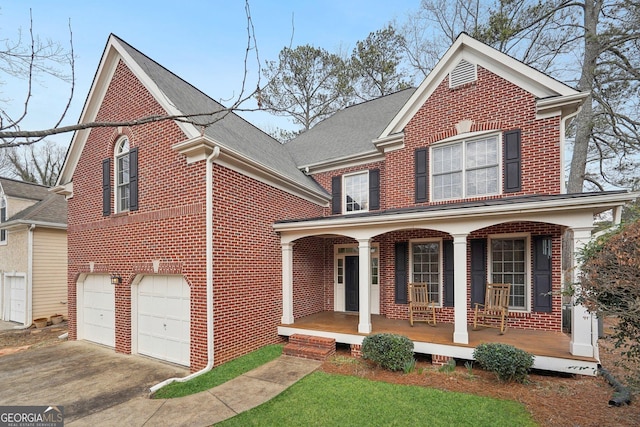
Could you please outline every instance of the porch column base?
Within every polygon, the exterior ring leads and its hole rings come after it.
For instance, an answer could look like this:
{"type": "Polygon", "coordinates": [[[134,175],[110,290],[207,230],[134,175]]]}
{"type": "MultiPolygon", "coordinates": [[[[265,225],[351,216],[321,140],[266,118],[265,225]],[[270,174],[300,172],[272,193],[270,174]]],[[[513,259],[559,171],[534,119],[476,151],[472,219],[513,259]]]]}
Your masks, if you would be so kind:
{"type": "Polygon", "coordinates": [[[467,344],[469,343],[469,339],[468,332],[454,332],[453,337],[453,342],[457,344],[467,344]]]}
{"type": "Polygon", "coordinates": [[[453,359],[453,358],[449,356],[439,355],[433,354],[432,357],[432,365],[435,366],[442,366],[448,363],[449,363],[449,361],[453,359]]]}
{"type": "Polygon", "coordinates": [[[372,331],[372,327],[371,323],[359,323],[358,328],[358,333],[370,334],[372,331]]]}
{"type": "Polygon", "coordinates": [[[594,349],[592,345],[575,343],[571,342],[570,345],[570,350],[571,354],[575,356],[586,357],[594,357],[594,349]]]}

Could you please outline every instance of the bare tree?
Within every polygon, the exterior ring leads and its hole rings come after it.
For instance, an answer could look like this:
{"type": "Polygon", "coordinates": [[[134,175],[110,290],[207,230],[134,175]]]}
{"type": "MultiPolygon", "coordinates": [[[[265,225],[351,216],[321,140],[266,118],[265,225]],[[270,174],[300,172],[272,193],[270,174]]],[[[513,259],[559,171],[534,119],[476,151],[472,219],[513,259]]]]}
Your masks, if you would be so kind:
{"type": "MultiPolygon", "coordinates": [[[[16,114],[11,114],[7,108],[0,108],[0,148],[8,148],[34,144],[48,136],[92,128],[104,127],[135,126],[159,121],[172,120],[194,124],[200,127],[207,127],[224,118],[231,111],[251,111],[255,109],[241,107],[247,101],[255,97],[259,89],[249,92],[246,87],[248,75],[247,63],[253,54],[258,67],[258,77],[257,89],[260,85],[260,63],[254,27],[248,0],[245,0],[245,8],[247,31],[247,44],[244,60],[245,64],[240,93],[236,96],[229,107],[221,106],[214,111],[204,111],[193,114],[165,115],[157,115],[142,117],[126,121],[80,123],[66,126],[61,125],[65,118],[74,95],[75,83],[75,70],[73,44],[73,33],[69,24],[69,49],[63,48],[61,44],[50,41],[41,41],[34,33],[33,18],[30,19],[29,35],[26,39],[21,33],[15,41],[4,39],[4,49],[0,51],[0,72],[25,79],[27,87],[20,112],[16,114]],[[47,74],[67,81],[70,86],[70,93],[65,106],[57,119],[47,129],[35,130],[22,129],[22,125],[29,113],[30,102],[32,102],[33,88],[39,74],[47,74]],[[61,64],[66,66],[67,72],[60,68],[61,64]]],[[[11,104],[8,100],[0,100],[4,105],[11,104]]]]}
{"type": "Polygon", "coordinates": [[[0,171],[3,176],[14,177],[23,181],[50,186],[54,186],[65,159],[66,151],[61,147],[50,141],[44,141],[41,144],[19,147],[8,148],[1,151],[6,164],[0,166],[0,171]]]}

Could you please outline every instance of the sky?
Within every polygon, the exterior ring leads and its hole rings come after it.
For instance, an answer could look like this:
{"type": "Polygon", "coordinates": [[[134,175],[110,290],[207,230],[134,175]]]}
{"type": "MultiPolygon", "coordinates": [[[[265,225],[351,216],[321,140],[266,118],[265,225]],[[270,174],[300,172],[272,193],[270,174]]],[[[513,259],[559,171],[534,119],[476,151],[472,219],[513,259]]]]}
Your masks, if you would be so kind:
{"type": "MultiPolygon", "coordinates": [[[[33,16],[33,32],[43,39],[51,39],[69,48],[69,24],[72,32],[75,57],[75,92],[70,110],[64,124],[75,124],[79,118],[109,35],[113,33],[152,59],[215,99],[227,105],[241,93],[247,43],[247,22],[244,0],[123,1],[5,0],[0,5],[0,44],[7,40],[16,40],[20,30],[24,36],[28,35],[30,9],[33,16]]],[[[419,8],[420,0],[251,0],[249,4],[261,63],[276,59],[282,47],[309,44],[335,52],[352,50],[356,43],[393,20],[404,21],[405,17],[419,8]]],[[[44,80],[36,84],[27,119],[21,128],[31,130],[51,127],[59,116],[69,96],[70,85],[54,80],[44,80]]],[[[15,113],[23,106],[27,82],[12,80],[0,74],[0,100],[15,113]]],[[[293,128],[281,118],[275,118],[265,113],[247,113],[242,115],[255,125],[264,129],[277,126],[293,128]]],[[[258,69],[255,59],[255,53],[251,51],[251,58],[247,64],[249,91],[255,89],[258,69]]],[[[72,133],[49,138],[61,145],[69,145],[72,133]]]]}

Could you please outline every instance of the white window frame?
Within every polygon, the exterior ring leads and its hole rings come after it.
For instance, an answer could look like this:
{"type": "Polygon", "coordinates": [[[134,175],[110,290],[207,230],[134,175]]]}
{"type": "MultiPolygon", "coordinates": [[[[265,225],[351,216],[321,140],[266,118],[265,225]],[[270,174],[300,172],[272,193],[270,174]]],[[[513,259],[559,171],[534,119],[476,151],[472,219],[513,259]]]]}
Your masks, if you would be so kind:
{"type": "MultiPolygon", "coordinates": [[[[0,211],[1,213],[3,209],[4,211],[4,217],[3,219],[1,215],[0,217],[0,223],[5,222],[7,218],[7,202],[6,198],[4,194],[0,194],[0,211]]],[[[8,236],[8,231],[3,229],[4,230],[0,230],[0,245],[7,245],[8,239],[7,234],[8,236]]]]}
{"type": "Polygon", "coordinates": [[[453,137],[442,140],[434,144],[429,147],[429,193],[431,201],[442,201],[491,196],[503,194],[503,155],[502,132],[490,131],[491,132],[481,131],[453,137]],[[496,193],[488,193],[472,195],[467,195],[466,180],[466,175],[469,170],[466,166],[466,156],[467,144],[475,141],[488,139],[495,138],[497,146],[497,189],[496,193]],[[462,149],[462,167],[461,171],[462,175],[461,181],[462,193],[460,197],[449,197],[436,199],[434,196],[434,150],[455,145],[461,145],[462,149]]]}
{"type": "Polygon", "coordinates": [[[119,174],[120,170],[119,159],[120,159],[126,156],[128,159],[128,163],[130,166],[130,141],[128,137],[124,136],[119,139],[115,145],[114,150],[114,185],[115,189],[114,193],[114,202],[115,212],[126,212],[130,210],[130,180],[129,171],[127,171],[128,179],[126,183],[119,184],[119,174]],[[127,199],[127,207],[123,208],[121,204],[121,191],[126,188],[129,192],[129,196],[127,199]],[[128,145],[126,151],[122,151],[124,144],[128,145]]]}
{"type": "Polygon", "coordinates": [[[342,212],[346,214],[351,214],[365,212],[369,211],[370,200],[369,199],[369,170],[364,170],[366,171],[361,171],[345,174],[342,177],[342,212]],[[354,177],[359,175],[363,175],[366,176],[366,189],[365,193],[366,197],[366,208],[362,208],[358,210],[348,211],[347,208],[347,182],[348,178],[354,177]]]}
{"type": "MultiPolygon", "coordinates": [[[[345,285],[344,279],[345,271],[345,256],[359,256],[359,251],[358,244],[338,244],[334,246],[334,311],[345,311],[345,303],[344,299],[345,285]],[[346,249],[349,251],[340,252],[340,249],[346,249]],[[342,274],[339,271],[341,262],[342,274]]],[[[372,290],[372,299],[375,298],[373,294],[379,291],[381,277],[380,258],[380,250],[379,243],[371,243],[370,275],[370,281],[369,285],[372,290]],[[378,272],[377,277],[373,275],[374,259],[377,260],[377,266],[378,272]],[[374,283],[374,277],[377,278],[377,283],[374,283]]]]}
{"type": "Polygon", "coordinates": [[[531,265],[532,260],[531,237],[530,233],[511,233],[507,234],[497,234],[488,236],[487,254],[488,262],[488,272],[487,283],[493,283],[493,261],[492,240],[524,239],[525,247],[525,272],[525,307],[516,307],[510,306],[509,310],[514,312],[531,313],[532,276],[531,265]]]}
{"type": "Polygon", "coordinates": [[[413,250],[414,244],[427,243],[438,243],[439,247],[438,261],[439,271],[438,296],[438,304],[435,306],[439,308],[443,307],[444,287],[444,274],[443,251],[443,240],[440,238],[428,238],[426,239],[413,239],[409,241],[409,282],[414,282],[413,278],[414,276],[414,265],[413,250]]]}

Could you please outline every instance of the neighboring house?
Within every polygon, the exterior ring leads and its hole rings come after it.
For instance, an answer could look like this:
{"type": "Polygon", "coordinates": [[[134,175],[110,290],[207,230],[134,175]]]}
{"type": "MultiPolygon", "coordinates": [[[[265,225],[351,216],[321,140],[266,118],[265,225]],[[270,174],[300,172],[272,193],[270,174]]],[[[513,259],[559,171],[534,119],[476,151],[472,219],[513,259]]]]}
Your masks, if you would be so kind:
{"type": "Polygon", "coordinates": [[[66,237],[67,205],[65,198],[49,192],[47,187],[0,177],[0,314],[2,320],[16,322],[28,328],[36,318],[48,318],[57,314],[67,317],[67,241],[66,237]]]}
{"type": "MultiPolygon", "coordinates": [[[[404,91],[344,109],[284,146],[231,112],[205,128],[175,121],[77,131],[55,190],[69,198],[69,337],[102,343],[125,353],[139,353],[198,369],[223,362],[296,333],[327,337],[350,345],[356,353],[365,335],[383,331],[407,332],[419,352],[433,355],[434,362],[453,357],[470,359],[478,337],[519,342],[537,353],[536,367],[569,372],[572,366],[595,368],[598,356],[592,317],[581,307],[573,308],[571,336],[562,334],[562,234],[571,230],[576,249],[590,238],[594,215],[612,209],[619,219],[621,206],[635,196],[624,191],[566,195],[564,184],[564,129],[587,96],[467,36],[461,35],[419,88],[404,91]],[[486,282],[512,283],[509,330],[504,336],[470,329],[473,303],[483,300],[486,282]],[[437,306],[438,326],[407,328],[407,283],[413,281],[427,282],[437,306]],[[547,342],[558,343],[553,354],[545,347],[547,342]]],[[[130,120],[154,114],[189,114],[219,111],[219,104],[113,35],[109,39],[81,117],[81,122],[130,120]]]]}

